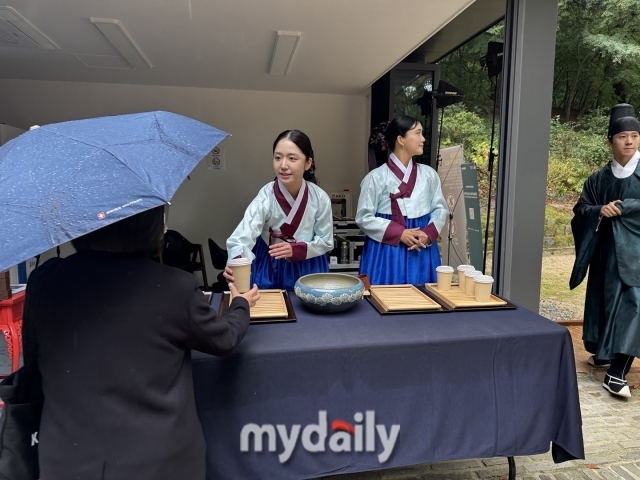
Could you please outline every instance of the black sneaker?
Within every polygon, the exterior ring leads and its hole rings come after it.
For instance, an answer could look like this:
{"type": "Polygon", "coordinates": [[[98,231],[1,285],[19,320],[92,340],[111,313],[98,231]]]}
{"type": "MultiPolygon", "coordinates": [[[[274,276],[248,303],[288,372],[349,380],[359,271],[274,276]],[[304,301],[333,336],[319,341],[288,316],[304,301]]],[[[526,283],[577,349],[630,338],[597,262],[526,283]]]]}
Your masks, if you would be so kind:
{"type": "Polygon", "coordinates": [[[610,365],[610,361],[608,360],[600,360],[595,358],[595,355],[591,355],[586,362],[590,365],[597,367],[609,367],[610,365]]]}
{"type": "Polygon", "coordinates": [[[615,395],[628,398],[632,396],[626,380],[611,376],[607,373],[604,378],[603,387],[611,393],[615,395]]]}

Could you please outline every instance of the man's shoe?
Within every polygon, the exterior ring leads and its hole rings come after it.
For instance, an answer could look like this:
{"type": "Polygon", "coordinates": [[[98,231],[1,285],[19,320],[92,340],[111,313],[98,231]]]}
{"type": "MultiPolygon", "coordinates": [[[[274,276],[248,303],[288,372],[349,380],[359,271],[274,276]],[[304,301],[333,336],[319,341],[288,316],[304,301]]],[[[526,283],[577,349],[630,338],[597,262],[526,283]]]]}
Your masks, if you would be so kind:
{"type": "Polygon", "coordinates": [[[627,398],[631,397],[631,393],[626,380],[622,379],[606,374],[603,383],[603,387],[611,393],[615,395],[627,398]]]}
{"type": "Polygon", "coordinates": [[[592,355],[588,358],[587,363],[592,366],[597,367],[609,367],[610,365],[610,361],[608,360],[597,360],[594,355],[592,355]]]}

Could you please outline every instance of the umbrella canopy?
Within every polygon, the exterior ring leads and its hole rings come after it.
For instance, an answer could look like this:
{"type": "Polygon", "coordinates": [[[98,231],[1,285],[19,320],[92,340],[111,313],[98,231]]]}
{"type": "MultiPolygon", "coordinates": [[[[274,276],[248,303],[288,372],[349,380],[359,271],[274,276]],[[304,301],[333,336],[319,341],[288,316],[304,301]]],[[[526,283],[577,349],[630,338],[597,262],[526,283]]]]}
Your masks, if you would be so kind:
{"type": "Polygon", "coordinates": [[[169,202],[176,190],[197,164],[226,137],[227,133],[195,120],[176,114],[158,111],[58,123],[35,128],[19,136],[0,148],[0,272],[58,245],[135,214],[169,202]]]}

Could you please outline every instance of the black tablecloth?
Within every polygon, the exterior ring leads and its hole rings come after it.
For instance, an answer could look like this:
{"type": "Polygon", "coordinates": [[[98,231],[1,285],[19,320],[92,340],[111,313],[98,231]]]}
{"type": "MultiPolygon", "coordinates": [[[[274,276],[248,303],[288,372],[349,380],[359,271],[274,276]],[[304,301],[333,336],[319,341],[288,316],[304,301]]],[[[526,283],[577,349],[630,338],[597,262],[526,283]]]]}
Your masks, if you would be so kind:
{"type": "MultiPolygon", "coordinates": [[[[310,313],[292,293],[291,298],[298,319],[296,323],[252,325],[240,346],[229,357],[217,358],[196,352],[192,354],[197,408],[207,443],[207,479],[299,479],[453,459],[528,455],[548,452],[551,444],[555,462],[584,457],[579,399],[571,338],[567,329],[523,308],[515,310],[381,316],[365,299],[348,312],[331,316],[310,313]],[[267,435],[263,435],[263,450],[256,453],[253,435],[247,452],[240,452],[241,432],[245,424],[284,426],[289,434],[293,425],[305,426],[319,423],[319,411],[326,411],[328,426],[324,452],[308,452],[299,438],[291,457],[281,465],[278,455],[285,449],[278,436],[275,453],[268,451],[267,435]],[[383,450],[379,437],[375,436],[375,452],[355,451],[355,435],[351,435],[351,452],[334,453],[329,447],[333,421],[342,420],[366,430],[366,421],[355,421],[367,411],[375,411],[375,424],[384,425],[388,434],[394,423],[401,427],[391,458],[381,464],[378,456],[383,450]]],[[[211,304],[219,305],[219,295],[211,304]]]]}

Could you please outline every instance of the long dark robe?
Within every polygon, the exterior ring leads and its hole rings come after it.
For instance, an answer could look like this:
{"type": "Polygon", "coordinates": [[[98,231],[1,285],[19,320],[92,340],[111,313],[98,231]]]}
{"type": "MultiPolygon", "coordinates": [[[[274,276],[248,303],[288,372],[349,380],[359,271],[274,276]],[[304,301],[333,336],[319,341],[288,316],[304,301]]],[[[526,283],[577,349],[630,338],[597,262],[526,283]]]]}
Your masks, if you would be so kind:
{"type": "Polygon", "coordinates": [[[575,243],[576,257],[570,281],[570,289],[575,288],[583,281],[589,269],[585,305],[583,335],[585,348],[599,359],[612,359],[617,352],[640,357],[640,162],[633,175],[619,180],[612,174],[611,162],[590,176],[585,183],[579,200],[574,209],[574,217],[571,223],[575,243]],[[616,200],[623,200],[618,206],[623,215],[611,218],[600,217],[600,211],[603,205],[616,200]]]}

